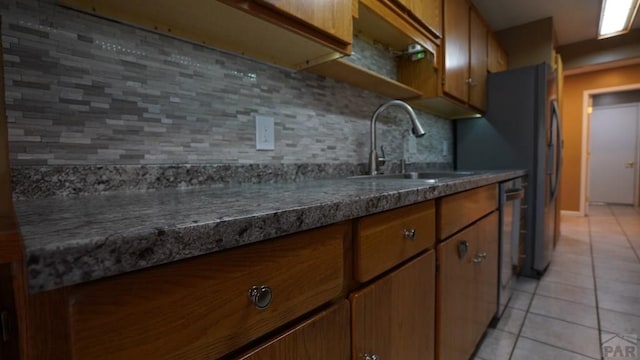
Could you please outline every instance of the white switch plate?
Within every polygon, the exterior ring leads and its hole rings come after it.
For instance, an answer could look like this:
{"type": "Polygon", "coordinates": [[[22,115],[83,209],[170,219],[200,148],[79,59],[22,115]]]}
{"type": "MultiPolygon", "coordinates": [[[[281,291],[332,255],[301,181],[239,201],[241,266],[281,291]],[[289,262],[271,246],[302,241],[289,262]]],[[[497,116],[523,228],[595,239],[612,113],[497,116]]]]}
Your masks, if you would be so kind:
{"type": "Polygon", "coordinates": [[[270,117],[258,115],[255,117],[256,125],[256,150],[274,150],[275,139],[274,132],[274,119],[270,117]]]}

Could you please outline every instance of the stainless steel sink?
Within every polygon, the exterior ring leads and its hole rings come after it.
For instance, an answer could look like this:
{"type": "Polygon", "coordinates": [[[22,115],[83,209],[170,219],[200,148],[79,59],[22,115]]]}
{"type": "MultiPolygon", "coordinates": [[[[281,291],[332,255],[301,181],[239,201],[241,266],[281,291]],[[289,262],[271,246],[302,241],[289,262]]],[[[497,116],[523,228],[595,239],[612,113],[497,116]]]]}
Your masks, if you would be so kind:
{"type": "Polygon", "coordinates": [[[415,179],[424,180],[435,183],[442,180],[456,178],[473,175],[476,173],[472,172],[464,171],[453,172],[435,171],[433,172],[412,172],[391,174],[387,174],[365,175],[349,177],[351,179],[415,179]]]}

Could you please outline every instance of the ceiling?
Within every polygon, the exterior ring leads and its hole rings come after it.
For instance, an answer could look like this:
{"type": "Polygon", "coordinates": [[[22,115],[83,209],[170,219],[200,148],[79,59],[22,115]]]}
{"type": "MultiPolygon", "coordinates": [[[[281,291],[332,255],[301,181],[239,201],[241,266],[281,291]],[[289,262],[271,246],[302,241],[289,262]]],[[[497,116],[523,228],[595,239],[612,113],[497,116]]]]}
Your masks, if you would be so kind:
{"type": "MultiPolygon", "coordinates": [[[[514,26],[552,16],[556,32],[559,46],[586,40],[596,39],[601,5],[601,0],[471,0],[488,23],[493,31],[499,31],[514,26]]],[[[633,28],[640,28],[640,14],[634,21],[633,28]]]]}

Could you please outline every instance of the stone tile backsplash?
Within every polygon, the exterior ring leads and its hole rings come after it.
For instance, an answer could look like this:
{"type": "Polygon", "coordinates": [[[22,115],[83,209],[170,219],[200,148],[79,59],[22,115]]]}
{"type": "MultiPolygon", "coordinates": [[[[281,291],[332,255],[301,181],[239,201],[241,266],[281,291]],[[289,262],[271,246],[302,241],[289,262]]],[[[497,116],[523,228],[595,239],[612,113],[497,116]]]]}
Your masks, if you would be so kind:
{"type": "Polygon", "coordinates": [[[397,64],[394,56],[390,50],[379,44],[375,44],[362,38],[355,33],[353,37],[352,52],[351,56],[347,58],[348,61],[384,76],[390,79],[397,80],[397,64]]]}
{"type": "MultiPolygon", "coordinates": [[[[193,164],[237,164],[366,163],[369,144],[369,119],[376,107],[390,99],[336,81],[305,72],[292,72],[231,54],[78,12],[54,4],[52,0],[3,0],[1,4],[6,98],[9,127],[10,157],[13,166],[193,164]],[[255,151],[255,115],[272,116],[275,120],[275,151],[255,151]]],[[[409,123],[402,112],[390,111],[378,124],[379,145],[384,145],[388,159],[399,160],[404,154],[410,162],[451,163],[451,148],[446,156],[442,156],[442,141],[453,144],[452,122],[425,113],[417,112],[427,132],[425,137],[416,141],[416,151],[410,151],[408,136],[409,123]]],[[[359,61],[376,61],[374,56],[364,55],[359,61]]]]}

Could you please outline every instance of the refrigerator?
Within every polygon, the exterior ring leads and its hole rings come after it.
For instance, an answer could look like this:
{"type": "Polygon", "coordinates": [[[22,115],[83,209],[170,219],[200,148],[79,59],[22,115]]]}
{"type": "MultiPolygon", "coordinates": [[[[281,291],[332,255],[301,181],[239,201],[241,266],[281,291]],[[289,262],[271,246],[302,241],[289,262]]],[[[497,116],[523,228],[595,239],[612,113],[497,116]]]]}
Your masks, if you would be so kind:
{"type": "Polygon", "coordinates": [[[558,191],[561,174],[562,158],[562,136],[560,116],[557,105],[556,86],[556,75],[547,63],[537,65],[514,69],[488,75],[487,86],[487,110],[485,116],[481,118],[458,120],[455,125],[456,147],[455,160],[456,170],[477,170],[526,169],[528,173],[522,210],[524,214],[524,233],[523,256],[521,263],[520,275],[540,278],[550,263],[557,236],[556,227],[560,225],[556,210],[558,203],[558,191]]]}

